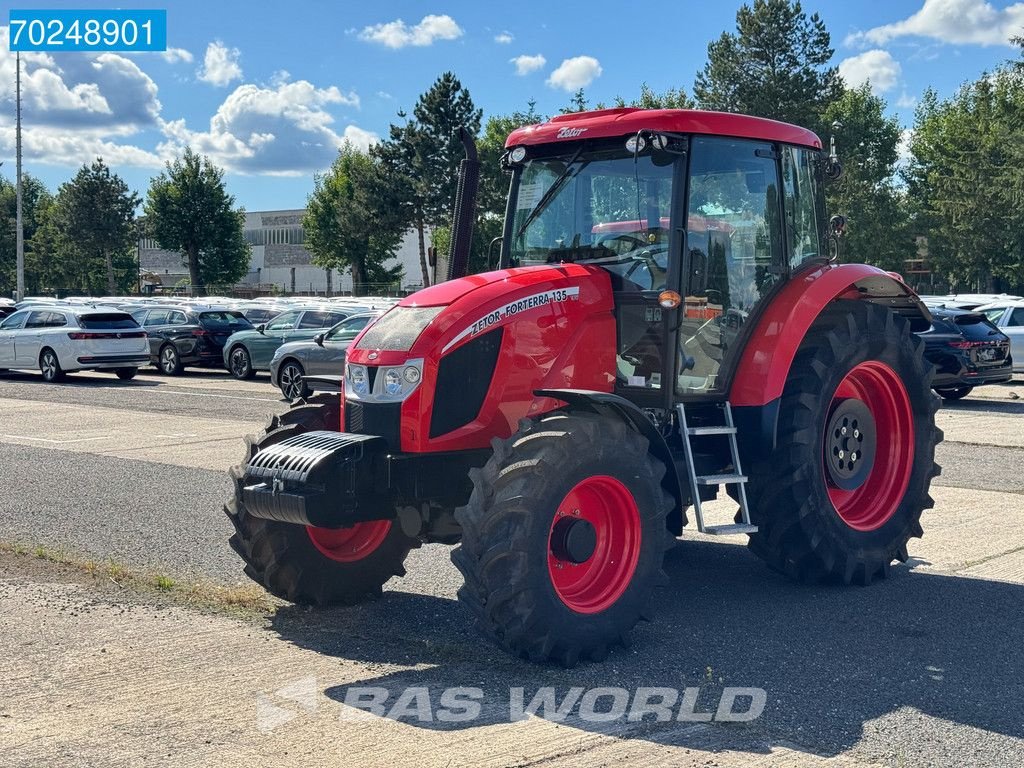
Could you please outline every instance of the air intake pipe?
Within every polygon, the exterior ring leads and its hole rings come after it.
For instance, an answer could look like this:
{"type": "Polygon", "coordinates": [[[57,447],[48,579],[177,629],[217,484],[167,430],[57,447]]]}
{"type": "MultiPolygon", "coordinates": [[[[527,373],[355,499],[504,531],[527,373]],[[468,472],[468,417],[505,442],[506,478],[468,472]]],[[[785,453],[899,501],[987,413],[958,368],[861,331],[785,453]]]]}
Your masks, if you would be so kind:
{"type": "Polygon", "coordinates": [[[461,161],[451,228],[451,232],[447,279],[454,279],[466,276],[469,271],[469,261],[475,217],[475,205],[479,185],[480,167],[474,136],[464,127],[460,127],[459,136],[465,148],[466,157],[461,161]]]}

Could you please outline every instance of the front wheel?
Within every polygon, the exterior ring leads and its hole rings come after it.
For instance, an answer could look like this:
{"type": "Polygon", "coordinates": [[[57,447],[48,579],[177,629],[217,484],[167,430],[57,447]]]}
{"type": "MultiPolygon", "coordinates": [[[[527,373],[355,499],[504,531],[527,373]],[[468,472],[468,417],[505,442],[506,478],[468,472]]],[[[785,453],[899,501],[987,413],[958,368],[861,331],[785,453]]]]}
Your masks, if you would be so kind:
{"type": "Polygon", "coordinates": [[[569,667],[581,659],[602,660],[612,646],[626,643],[631,628],[645,615],[653,589],[668,582],[662,567],[665,551],[673,540],[664,523],[674,504],[660,484],[666,467],[649,453],[648,441],[621,421],[588,414],[555,413],[536,421],[523,422],[517,434],[497,445],[493,456],[483,469],[472,473],[474,489],[467,506],[455,512],[464,537],[451,558],[466,579],[458,597],[476,615],[479,628],[513,654],[536,661],[555,660],[569,667]]]}
{"type": "Polygon", "coordinates": [[[935,444],[943,437],[933,420],[939,402],[929,389],[933,370],[923,357],[923,342],[910,331],[909,322],[880,306],[860,301],[840,301],[823,313],[808,332],[794,360],[779,405],[776,449],[771,457],[750,463],[748,493],[752,522],[759,528],[750,538],[749,548],[774,568],[803,581],[835,580],[866,584],[887,574],[893,560],[906,561],[908,539],[922,536],[920,521],[923,510],[934,506],[929,493],[930,480],[940,472],[934,461],[935,444]]]}
{"type": "Polygon", "coordinates": [[[934,390],[943,398],[949,400],[960,400],[966,397],[973,391],[973,386],[962,386],[964,387],[946,388],[938,388],[934,390]]]}
{"type": "MultiPolygon", "coordinates": [[[[245,561],[245,574],[276,596],[298,604],[321,605],[352,604],[379,594],[384,583],[393,577],[405,575],[403,562],[410,551],[421,543],[404,535],[398,522],[389,519],[359,523],[346,528],[330,529],[279,522],[254,517],[249,514],[242,499],[244,467],[239,465],[230,470],[236,492],[223,508],[236,530],[229,540],[230,547],[245,561]]],[[[259,439],[249,442],[246,461],[263,448],[298,434],[314,430],[336,430],[340,419],[338,395],[324,395],[308,401],[297,400],[288,412],[274,418],[259,439]]]]}
{"type": "Polygon", "coordinates": [[[229,358],[229,369],[231,373],[236,379],[243,380],[252,379],[255,375],[255,371],[252,365],[250,354],[244,346],[238,345],[231,352],[229,358]]]}

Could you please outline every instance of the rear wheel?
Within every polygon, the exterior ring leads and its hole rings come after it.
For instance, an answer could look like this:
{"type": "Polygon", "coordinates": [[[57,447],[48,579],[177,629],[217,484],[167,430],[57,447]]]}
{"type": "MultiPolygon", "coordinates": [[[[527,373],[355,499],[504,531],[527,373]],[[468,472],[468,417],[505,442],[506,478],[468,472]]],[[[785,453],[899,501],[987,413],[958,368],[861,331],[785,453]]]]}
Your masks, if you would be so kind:
{"type": "Polygon", "coordinates": [[[159,355],[159,367],[162,373],[169,376],[178,375],[182,372],[183,368],[178,351],[174,345],[170,344],[166,344],[161,349],[159,355]]]}
{"type": "Polygon", "coordinates": [[[301,365],[297,361],[287,360],[279,370],[279,384],[284,397],[289,400],[308,397],[311,393],[310,388],[303,379],[304,371],[301,365]]]}
{"type": "Polygon", "coordinates": [[[50,383],[63,381],[67,376],[61,366],[57,355],[52,349],[44,348],[41,353],[39,362],[41,374],[44,381],[50,383]]]}
{"type": "MultiPolygon", "coordinates": [[[[405,576],[403,562],[411,549],[419,546],[420,542],[403,535],[400,525],[390,520],[370,521],[339,529],[328,529],[277,522],[249,516],[241,496],[245,466],[237,465],[230,470],[236,492],[224,508],[235,529],[228,543],[246,562],[245,573],[273,594],[294,603],[319,605],[352,604],[379,594],[384,583],[394,576],[405,576]]],[[[338,395],[323,395],[307,401],[296,401],[289,411],[273,419],[258,440],[248,440],[247,460],[262,448],[301,433],[316,430],[336,430],[340,420],[338,395]]]]}
{"type": "Polygon", "coordinates": [[[247,349],[243,345],[238,345],[232,349],[229,358],[229,370],[236,379],[243,380],[250,379],[255,376],[255,371],[252,365],[250,355],[247,349]]]}
{"type": "Polygon", "coordinates": [[[866,584],[887,574],[893,560],[906,561],[908,539],[922,536],[920,518],[923,510],[934,506],[928,492],[931,479],[939,473],[933,454],[942,432],[933,425],[939,400],[930,391],[931,370],[923,355],[923,342],[911,333],[908,321],[872,303],[843,301],[823,313],[805,337],[792,366],[779,407],[777,448],[771,459],[750,464],[748,494],[752,520],[759,530],[750,537],[749,547],[772,567],[798,579],[810,581],[830,579],[866,584]]]}
{"type": "Polygon", "coordinates": [[[950,400],[959,400],[964,398],[973,391],[973,386],[962,386],[964,387],[948,388],[938,388],[935,390],[942,398],[950,400]]]}
{"type": "Polygon", "coordinates": [[[134,379],[139,369],[132,367],[134,368],[121,368],[116,370],[115,372],[118,379],[124,381],[128,381],[134,379]]]}
{"type": "Polygon", "coordinates": [[[473,472],[474,491],[467,506],[455,512],[464,536],[451,558],[466,579],[458,597],[477,617],[478,627],[510,652],[535,661],[552,659],[570,667],[582,659],[602,660],[612,646],[627,643],[630,630],[646,613],[653,588],[668,582],[662,568],[665,551],[673,540],[664,523],[674,504],[660,485],[666,467],[650,455],[648,441],[623,423],[593,415],[556,413],[536,421],[525,422],[511,439],[496,442],[494,455],[483,469],[473,472]]]}

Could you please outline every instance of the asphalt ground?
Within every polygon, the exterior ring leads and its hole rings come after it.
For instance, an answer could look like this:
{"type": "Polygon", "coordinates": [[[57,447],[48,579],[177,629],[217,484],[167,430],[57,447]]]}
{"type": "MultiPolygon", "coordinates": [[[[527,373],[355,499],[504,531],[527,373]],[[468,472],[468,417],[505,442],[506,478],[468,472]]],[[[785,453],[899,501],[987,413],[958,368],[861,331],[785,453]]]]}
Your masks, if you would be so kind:
{"type": "MultiPolygon", "coordinates": [[[[769,571],[739,543],[688,533],[667,559],[671,587],[655,598],[655,621],[638,626],[631,649],[614,652],[605,663],[568,670],[518,663],[479,638],[455,597],[460,580],[443,546],[425,546],[407,560],[408,577],[390,582],[381,600],[352,609],[320,611],[283,607],[261,627],[152,603],[144,595],[94,593],[94,588],[7,557],[0,586],[0,676],[14,681],[0,709],[0,765],[53,764],[258,764],[346,757],[370,765],[549,764],[790,765],[855,764],[962,766],[1024,764],[1024,668],[1019,651],[1024,621],[1024,471],[1024,398],[1024,380],[983,389],[966,402],[947,404],[937,417],[947,436],[937,454],[944,473],[935,483],[936,508],[924,518],[925,538],[911,543],[912,561],[872,588],[800,587],[769,571]],[[695,687],[710,701],[726,686],[761,687],[768,693],[764,715],[748,724],[636,723],[506,723],[509,688],[542,686],[695,687]],[[342,728],[335,720],[349,685],[408,688],[480,687],[487,693],[482,719],[466,724],[373,720],[342,728]],[[263,734],[254,718],[261,696],[313,675],[317,707],[302,706],[287,727],[263,734]],[[96,716],[96,689],[133,704],[96,716]],[[88,655],[109,646],[125,664],[120,674],[88,655]],[[65,689],[72,715],[57,729],[52,718],[60,693],[65,689]],[[190,698],[237,702],[211,713],[189,709],[190,698]],[[144,658],[157,672],[150,686],[127,671],[144,658]],[[81,665],[81,675],[51,661],[70,653],[81,665]],[[175,719],[153,708],[154,696],[179,714],[175,719]]],[[[0,375],[0,540],[158,571],[176,580],[203,579],[226,585],[245,583],[238,560],[225,544],[231,527],[219,510],[229,490],[224,469],[240,457],[243,436],[286,407],[265,377],[239,383],[218,372],[193,371],[174,379],[145,373],[129,383],[101,374],[76,374],[64,385],[47,385],[28,373],[0,375]]],[[[712,508],[724,520],[732,510],[722,502],[712,508]]]]}

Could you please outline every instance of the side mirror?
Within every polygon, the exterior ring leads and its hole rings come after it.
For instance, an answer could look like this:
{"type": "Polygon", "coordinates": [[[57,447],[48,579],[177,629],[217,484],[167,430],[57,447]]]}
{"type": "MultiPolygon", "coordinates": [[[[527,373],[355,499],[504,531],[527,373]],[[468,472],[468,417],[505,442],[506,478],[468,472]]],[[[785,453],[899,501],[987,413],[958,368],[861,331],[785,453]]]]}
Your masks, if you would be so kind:
{"type": "Polygon", "coordinates": [[[263,334],[265,334],[266,326],[265,324],[261,324],[256,326],[255,330],[262,335],[263,334]]]}
{"type": "Polygon", "coordinates": [[[326,335],[326,334],[322,332],[313,337],[313,341],[319,346],[323,347],[326,335]]]}
{"type": "Polygon", "coordinates": [[[846,217],[839,214],[834,214],[829,221],[829,229],[831,233],[836,236],[842,236],[845,230],[847,222],[846,217]]]}

